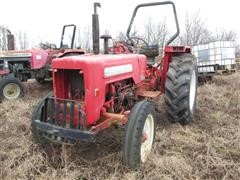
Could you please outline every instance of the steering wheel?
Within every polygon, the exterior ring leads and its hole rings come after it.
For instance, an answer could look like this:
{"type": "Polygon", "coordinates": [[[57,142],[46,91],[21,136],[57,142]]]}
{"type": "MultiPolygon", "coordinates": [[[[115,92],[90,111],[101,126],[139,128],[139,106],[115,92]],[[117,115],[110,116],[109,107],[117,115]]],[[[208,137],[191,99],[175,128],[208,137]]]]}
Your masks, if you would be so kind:
{"type": "Polygon", "coordinates": [[[145,46],[148,47],[148,43],[143,39],[139,37],[131,37],[127,39],[126,42],[127,44],[135,48],[140,48],[144,45],[141,44],[147,45],[145,46]]]}
{"type": "Polygon", "coordinates": [[[41,43],[38,45],[43,49],[45,50],[50,48],[51,47],[47,44],[41,43]]]}
{"type": "Polygon", "coordinates": [[[39,45],[42,49],[46,50],[47,49],[56,49],[57,48],[55,44],[45,43],[47,44],[43,43],[40,43],[39,45]]]}

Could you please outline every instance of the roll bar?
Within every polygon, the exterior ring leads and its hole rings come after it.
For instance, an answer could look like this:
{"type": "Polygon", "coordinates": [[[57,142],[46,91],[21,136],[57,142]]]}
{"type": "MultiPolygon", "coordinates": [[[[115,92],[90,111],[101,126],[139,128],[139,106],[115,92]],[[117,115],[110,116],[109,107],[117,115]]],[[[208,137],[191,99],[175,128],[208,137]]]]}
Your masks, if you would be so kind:
{"type": "Polygon", "coordinates": [[[165,1],[161,2],[145,3],[137,5],[134,10],[131,18],[130,23],[127,30],[126,36],[129,38],[130,38],[130,32],[136,15],[139,8],[144,7],[154,6],[163,5],[172,5],[174,16],[176,27],[177,30],[175,34],[167,41],[166,45],[168,45],[179,35],[180,31],[177,15],[175,5],[172,1],[165,1]]]}
{"type": "Polygon", "coordinates": [[[60,48],[61,50],[63,47],[63,42],[64,38],[65,30],[67,27],[73,27],[73,30],[71,42],[71,49],[73,49],[75,37],[76,29],[76,25],[72,24],[68,24],[70,25],[64,25],[63,27],[61,39],[60,48]]]}

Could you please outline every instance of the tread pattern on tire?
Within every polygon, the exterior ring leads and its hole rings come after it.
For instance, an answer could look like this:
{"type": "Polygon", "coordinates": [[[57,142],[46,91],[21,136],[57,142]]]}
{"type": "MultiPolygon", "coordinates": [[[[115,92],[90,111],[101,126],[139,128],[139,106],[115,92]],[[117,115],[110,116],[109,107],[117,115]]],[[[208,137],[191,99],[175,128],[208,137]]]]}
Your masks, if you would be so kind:
{"type": "Polygon", "coordinates": [[[189,96],[191,77],[193,70],[195,70],[196,76],[197,78],[197,72],[196,59],[193,55],[188,53],[184,53],[183,55],[177,56],[172,57],[172,61],[169,65],[169,69],[167,73],[166,81],[165,86],[165,95],[164,97],[166,105],[166,110],[169,115],[170,115],[172,123],[173,122],[179,122],[182,124],[186,124],[192,121],[193,119],[194,112],[196,107],[196,96],[195,99],[193,110],[193,114],[190,110],[189,105],[189,96]]]}
{"type": "Polygon", "coordinates": [[[35,142],[41,144],[45,142],[45,140],[42,136],[41,132],[38,131],[33,121],[37,119],[40,119],[41,113],[41,111],[40,111],[44,105],[45,99],[51,96],[53,96],[53,92],[51,92],[47,94],[43,99],[39,101],[37,105],[35,106],[32,114],[31,123],[31,128],[32,136],[35,142]]]}
{"type": "Polygon", "coordinates": [[[124,144],[123,151],[124,163],[132,169],[136,168],[140,165],[141,161],[140,153],[142,133],[146,118],[149,113],[151,113],[154,119],[154,136],[155,138],[156,122],[156,116],[155,109],[152,104],[145,100],[136,104],[131,111],[128,122],[125,128],[126,128],[125,136],[123,146],[124,144]]]}

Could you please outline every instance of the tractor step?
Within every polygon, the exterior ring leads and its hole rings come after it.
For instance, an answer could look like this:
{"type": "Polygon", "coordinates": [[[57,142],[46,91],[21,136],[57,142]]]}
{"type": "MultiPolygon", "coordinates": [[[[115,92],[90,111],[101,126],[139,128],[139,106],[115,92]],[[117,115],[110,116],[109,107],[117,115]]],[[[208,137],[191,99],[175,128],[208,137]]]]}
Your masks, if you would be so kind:
{"type": "Polygon", "coordinates": [[[161,92],[159,91],[140,91],[139,94],[140,96],[145,97],[151,98],[155,98],[161,95],[161,92]]]}

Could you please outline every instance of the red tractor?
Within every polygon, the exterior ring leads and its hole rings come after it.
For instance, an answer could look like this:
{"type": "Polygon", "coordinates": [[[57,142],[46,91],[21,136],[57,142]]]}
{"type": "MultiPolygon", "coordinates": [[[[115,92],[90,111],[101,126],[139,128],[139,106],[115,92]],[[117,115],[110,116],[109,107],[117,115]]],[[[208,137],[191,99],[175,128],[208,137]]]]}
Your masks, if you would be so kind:
{"type": "MultiPolygon", "coordinates": [[[[174,3],[170,1],[161,2],[141,4],[136,7],[133,13],[127,32],[128,41],[124,42],[116,42],[112,47],[108,47],[108,41],[111,37],[107,35],[101,36],[104,40],[105,54],[92,54],[60,58],[54,59],[52,64],[53,72],[53,85],[54,93],[47,96],[37,105],[33,113],[32,120],[32,132],[34,139],[40,142],[44,139],[48,139],[58,143],[81,141],[93,141],[95,136],[104,129],[114,126],[125,126],[125,136],[123,150],[123,157],[126,164],[131,168],[136,168],[142,163],[146,161],[155,139],[156,121],[156,108],[153,103],[159,96],[163,95],[166,103],[166,110],[173,122],[178,122],[182,124],[187,124],[193,120],[196,107],[197,77],[197,72],[196,59],[191,53],[191,49],[186,46],[168,46],[179,35],[179,27],[174,3]],[[131,37],[130,32],[136,14],[139,8],[161,5],[170,5],[173,9],[177,31],[170,39],[165,47],[163,60],[155,64],[153,60],[159,53],[158,45],[148,45],[145,40],[138,37],[131,37]],[[139,46],[140,41],[144,43],[144,46],[139,46]]],[[[93,27],[93,32],[98,32],[93,36],[95,47],[94,52],[99,53],[98,44],[99,40],[96,34],[99,34],[98,27],[93,27]]],[[[93,25],[98,25],[98,19],[96,13],[93,17],[93,25]]]]}
{"type": "MultiPolygon", "coordinates": [[[[18,51],[11,47],[11,51],[7,51],[0,54],[0,99],[9,99],[9,100],[18,98],[24,96],[24,86],[23,82],[25,82],[29,79],[35,78],[39,83],[43,83],[45,79],[52,77],[51,67],[52,59],[57,58],[55,57],[60,57],[79,54],[84,54],[84,51],[79,49],[73,50],[76,26],[72,24],[69,25],[65,25],[63,28],[61,41],[60,48],[58,48],[53,44],[40,44],[40,48],[28,50],[18,51]],[[70,48],[68,45],[63,43],[68,41],[64,41],[66,28],[72,32],[70,48]]],[[[8,45],[14,44],[14,37],[10,34],[8,37],[8,45]]]]}

